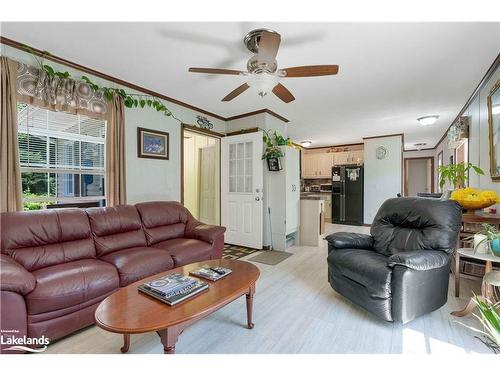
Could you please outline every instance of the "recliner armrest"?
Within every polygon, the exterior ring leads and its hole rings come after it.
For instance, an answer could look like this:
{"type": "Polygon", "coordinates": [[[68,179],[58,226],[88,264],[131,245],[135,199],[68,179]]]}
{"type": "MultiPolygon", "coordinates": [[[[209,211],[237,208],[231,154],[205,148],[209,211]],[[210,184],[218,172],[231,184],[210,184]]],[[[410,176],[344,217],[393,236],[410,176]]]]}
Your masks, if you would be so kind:
{"type": "Polygon", "coordinates": [[[217,238],[225,233],[226,229],[225,227],[213,225],[209,225],[197,222],[187,228],[185,234],[188,238],[192,238],[204,241],[213,244],[217,238]]]}
{"type": "Polygon", "coordinates": [[[26,295],[34,289],[36,285],[36,278],[28,271],[13,259],[7,255],[3,254],[0,254],[0,290],[14,292],[22,295],[26,295]]]}
{"type": "Polygon", "coordinates": [[[328,235],[325,238],[333,248],[338,249],[348,248],[355,249],[372,249],[373,245],[373,237],[370,235],[358,233],[339,232],[328,235]]]}
{"type": "Polygon", "coordinates": [[[434,250],[419,250],[417,251],[411,251],[398,253],[393,255],[388,258],[388,265],[391,267],[398,265],[404,266],[411,269],[424,271],[442,267],[448,264],[450,260],[448,254],[442,251],[434,250]]]}

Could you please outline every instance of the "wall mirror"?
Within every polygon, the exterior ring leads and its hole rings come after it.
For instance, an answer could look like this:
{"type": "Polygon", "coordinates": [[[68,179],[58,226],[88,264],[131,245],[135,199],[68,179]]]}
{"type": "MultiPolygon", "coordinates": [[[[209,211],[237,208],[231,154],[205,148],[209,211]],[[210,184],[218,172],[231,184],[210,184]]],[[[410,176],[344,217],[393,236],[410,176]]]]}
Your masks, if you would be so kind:
{"type": "Polygon", "coordinates": [[[500,79],[492,89],[489,94],[487,99],[488,111],[489,136],[490,152],[490,172],[492,180],[496,181],[500,181],[500,79]]]}

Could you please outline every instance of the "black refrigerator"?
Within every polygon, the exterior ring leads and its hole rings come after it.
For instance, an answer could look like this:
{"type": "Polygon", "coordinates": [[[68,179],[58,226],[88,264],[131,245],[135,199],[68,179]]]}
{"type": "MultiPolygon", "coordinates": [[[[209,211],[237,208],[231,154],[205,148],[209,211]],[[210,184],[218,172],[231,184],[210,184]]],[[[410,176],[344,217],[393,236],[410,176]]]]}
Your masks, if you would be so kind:
{"type": "Polygon", "coordinates": [[[363,166],[358,166],[347,165],[343,166],[333,166],[332,171],[332,223],[355,225],[363,225],[363,198],[364,194],[363,179],[363,166]]]}

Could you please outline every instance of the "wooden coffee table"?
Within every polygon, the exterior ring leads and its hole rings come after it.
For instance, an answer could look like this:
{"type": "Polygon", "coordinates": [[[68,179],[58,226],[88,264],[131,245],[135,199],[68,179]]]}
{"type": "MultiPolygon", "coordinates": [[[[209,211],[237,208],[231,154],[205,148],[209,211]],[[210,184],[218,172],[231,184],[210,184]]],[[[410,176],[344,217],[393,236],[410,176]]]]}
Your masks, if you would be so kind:
{"type": "Polygon", "coordinates": [[[95,319],[98,326],[105,330],[124,335],[124,344],[120,352],[125,353],[129,350],[130,342],[130,334],[136,334],[156,331],[163,345],[165,354],[173,354],[179,336],[185,328],[229,303],[246,294],[247,320],[247,327],[251,330],[254,326],[252,320],[253,298],[255,290],[255,284],[260,274],[259,270],[255,265],[244,261],[219,259],[194,263],[157,274],[124,287],[103,300],[96,310],[95,319]],[[143,283],[171,273],[177,273],[187,274],[191,271],[204,265],[215,266],[220,266],[232,269],[232,273],[224,278],[214,282],[203,280],[209,282],[209,289],[188,300],[182,302],[174,306],[170,306],[138,291],[137,287],[143,283]]]}

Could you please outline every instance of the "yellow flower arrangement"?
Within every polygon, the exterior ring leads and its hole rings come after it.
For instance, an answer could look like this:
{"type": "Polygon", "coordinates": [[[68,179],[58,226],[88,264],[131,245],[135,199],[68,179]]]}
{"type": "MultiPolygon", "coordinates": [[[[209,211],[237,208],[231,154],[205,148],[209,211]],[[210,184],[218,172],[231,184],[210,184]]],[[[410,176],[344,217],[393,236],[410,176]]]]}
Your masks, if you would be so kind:
{"type": "Polygon", "coordinates": [[[473,211],[478,209],[482,209],[490,206],[496,203],[500,203],[500,197],[495,191],[491,190],[481,190],[469,187],[469,188],[458,189],[452,192],[451,199],[457,201],[463,207],[469,211],[473,211]]]}

